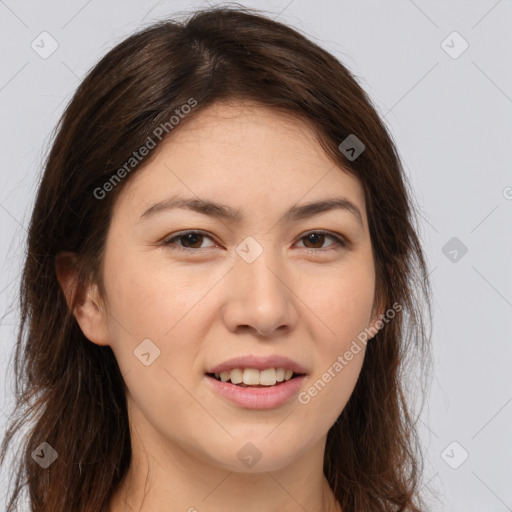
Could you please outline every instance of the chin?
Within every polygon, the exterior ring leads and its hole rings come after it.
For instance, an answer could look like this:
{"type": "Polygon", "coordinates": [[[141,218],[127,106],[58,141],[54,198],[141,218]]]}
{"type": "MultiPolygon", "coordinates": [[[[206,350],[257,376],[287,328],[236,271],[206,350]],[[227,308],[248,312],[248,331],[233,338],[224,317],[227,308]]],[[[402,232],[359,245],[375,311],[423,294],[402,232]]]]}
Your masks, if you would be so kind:
{"type": "Polygon", "coordinates": [[[218,452],[208,454],[214,464],[227,470],[239,473],[258,473],[270,471],[277,471],[283,469],[294,462],[299,455],[297,451],[297,446],[303,446],[303,443],[297,442],[291,442],[288,437],[286,444],[282,443],[285,441],[277,436],[272,441],[264,437],[268,436],[272,429],[267,427],[261,435],[257,437],[253,436],[237,436],[226,444],[222,453],[218,452]]]}

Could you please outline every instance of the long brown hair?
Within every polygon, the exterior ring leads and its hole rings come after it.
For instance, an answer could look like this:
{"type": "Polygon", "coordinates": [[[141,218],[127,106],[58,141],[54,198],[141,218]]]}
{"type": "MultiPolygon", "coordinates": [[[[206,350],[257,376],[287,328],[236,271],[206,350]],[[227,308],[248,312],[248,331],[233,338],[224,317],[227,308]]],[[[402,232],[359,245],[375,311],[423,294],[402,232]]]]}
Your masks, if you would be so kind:
{"type": "Polygon", "coordinates": [[[110,50],[83,80],[58,122],[32,213],[19,299],[21,319],[14,359],[16,406],[2,444],[2,462],[20,429],[27,429],[15,467],[14,485],[9,497],[9,511],[20,502],[22,488],[27,488],[32,512],[99,512],[105,510],[130,465],[131,451],[124,381],[111,348],[91,343],[80,330],[56,278],[55,257],[61,250],[78,253],[79,282],[83,287],[94,281],[102,292],[102,264],[106,237],[114,202],[130,178],[151,160],[152,152],[99,197],[98,192],[149,138],[157,128],[168,122],[179,108],[193,98],[198,102],[183,122],[217,101],[254,100],[263,106],[298,115],[313,127],[318,141],[335,164],[356,176],[363,185],[376,271],[376,299],[388,308],[397,303],[402,306],[368,344],[362,370],[350,401],[328,433],[324,466],[325,474],[344,512],[425,511],[419,492],[423,465],[417,427],[418,418],[412,414],[411,397],[406,395],[407,360],[420,369],[430,362],[430,307],[428,276],[416,225],[416,215],[409,186],[392,138],[368,97],[352,75],[338,60],[299,32],[255,10],[236,5],[193,11],[187,19],[163,20],[139,31],[110,50]],[[42,470],[31,455],[45,441],[59,454],[54,463],[42,470]],[[365,150],[353,160],[338,147],[351,134],[364,143],[365,150]]]}

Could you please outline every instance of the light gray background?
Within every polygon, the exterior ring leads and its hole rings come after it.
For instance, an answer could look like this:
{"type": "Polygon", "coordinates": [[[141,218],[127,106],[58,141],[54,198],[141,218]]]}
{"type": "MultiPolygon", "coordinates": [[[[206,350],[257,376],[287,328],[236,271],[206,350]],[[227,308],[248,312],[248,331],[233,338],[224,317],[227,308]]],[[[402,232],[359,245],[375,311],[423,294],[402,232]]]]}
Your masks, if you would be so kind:
{"type": "MultiPolygon", "coordinates": [[[[512,137],[512,0],[451,1],[401,0],[390,1],[278,0],[241,3],[273,12],[276,19],[297,27],[339,58],[353,72],[377,106],[391,130],[412,183],[421,212],[421,232],[431,272],[434,295],[434,376],[429,401],[422,417],[422,440],[427,459],[426,481],[438,491],[441,502],[433,511],[512,511],[512,390],[510,373],[512,298],[511,244],[512,194],[511,150],[512,137]],[[467,50],[454,59],[440,45],[455,30],[470,44],[467,50]],[[466,254],[450,247],[442,249],[455,236],[469,249],[466,254]],[[470,456],[457,470],[450,467],[458,464],[465,451],[470,456]]],[[[87,70],[116,43],[140,27],[180,10],[206,6],[205,1],[31,1],[0,0],[0,86],[1,124],[0,253],[3,264],[0,279],[1,312],[5,313],[0,330],[0,363],[2,394],[0,425],[3,434],[5,416],[12,399],[12,374],[7,372],[15,337],[17,289],[30,210],[50,135],[64,107],[87,70]],[[49,32],[60,46],[48,59],[41,58],[30,46],[43,30],[49,32]]],[[[451,35],[445,43],[451,53],[460,51],[462,42],[451,35]]],[[[0,485],[5,493],[5,470],[0,485]]]]}

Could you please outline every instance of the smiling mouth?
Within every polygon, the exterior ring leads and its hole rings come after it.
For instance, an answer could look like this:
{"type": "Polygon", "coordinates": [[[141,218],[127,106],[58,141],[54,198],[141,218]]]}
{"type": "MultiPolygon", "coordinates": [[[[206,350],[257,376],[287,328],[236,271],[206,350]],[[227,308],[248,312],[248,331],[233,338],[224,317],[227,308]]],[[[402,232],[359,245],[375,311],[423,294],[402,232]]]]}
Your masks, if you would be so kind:
{"type": "Polygon", "coordinates": [[[238,387],[264,388],[275,387],[286,383],[298,377],[304,376],[304,374],[300,374],[294,372],[290,378],[274,384],[265,385],[259,384],[256,385],[246,384],[242,382],[240,383],[233,383],[229,377],[227,381],[222,381],[220,377],[213,373],[206,373],[207,376],[216,380],[219,382],[225,382],[223,383],[234,385],[238,387]]]}

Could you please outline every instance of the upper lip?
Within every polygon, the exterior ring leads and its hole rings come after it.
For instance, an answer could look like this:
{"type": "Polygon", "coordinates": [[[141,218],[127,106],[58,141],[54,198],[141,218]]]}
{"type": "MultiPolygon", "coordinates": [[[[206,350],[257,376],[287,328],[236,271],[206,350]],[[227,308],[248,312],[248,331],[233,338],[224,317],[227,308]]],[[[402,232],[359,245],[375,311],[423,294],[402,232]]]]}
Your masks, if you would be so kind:
{"type": "Polygon", "coordinates": [[[230,371],[234,369],[241,368],[245,369],[250,368],[256,369],[261,371],[270,368],[280,368],[289,369],[298,374],[306,374],[304,367],[297,362],[287,357],[278,355],[261,356],[250,355],[246,356],[241,356],[229,359],[209,369],[206,373],[219,373],[223,371],[230,371]]]}

